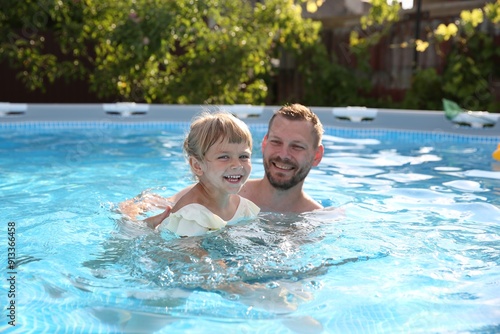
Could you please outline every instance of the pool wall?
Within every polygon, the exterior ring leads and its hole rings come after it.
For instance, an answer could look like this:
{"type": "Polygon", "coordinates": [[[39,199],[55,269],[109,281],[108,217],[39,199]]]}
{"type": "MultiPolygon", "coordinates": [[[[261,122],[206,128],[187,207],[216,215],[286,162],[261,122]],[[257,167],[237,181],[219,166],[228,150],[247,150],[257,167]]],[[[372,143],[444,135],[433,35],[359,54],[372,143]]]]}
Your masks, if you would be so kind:
{"type": "MultiPolygon", "coordinates": [[[[0,102],[0,127],[10,127],[29,123],[52,122],[64,123],[85,122],[111,122],[122,123],[155,122],[184,122],[189,121],[202,110],[213,110],[222,109],[234,113],[248,123],[267,123],[273,114],[281,106],[223,105],[218,106],[196,105],[173,105],[122,103],[98,104],[29,104],[0,102]]],[[[341,128],[403,130],[409,130],[487,136],[500,136],[500,114],[488,114],[487,118],[470,116],[470,124],[467,120],[459,125],[447,119],[443,111],[429,111],[367,108],[361,107],[310,107],[319,117],[324,125],[341,128]]]]}

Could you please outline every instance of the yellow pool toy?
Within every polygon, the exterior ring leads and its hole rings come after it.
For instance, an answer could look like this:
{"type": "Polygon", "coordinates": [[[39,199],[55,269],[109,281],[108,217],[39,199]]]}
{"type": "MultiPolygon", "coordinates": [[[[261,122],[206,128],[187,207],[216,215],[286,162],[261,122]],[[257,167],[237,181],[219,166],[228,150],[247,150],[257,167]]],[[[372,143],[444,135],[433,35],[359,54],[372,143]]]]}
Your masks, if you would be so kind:
{"type": "Polygon", "coordinates": [[[496,150],[492,153],[492,157],[496,160],[500,161],[500,143],[499,143],[496,150]]]}

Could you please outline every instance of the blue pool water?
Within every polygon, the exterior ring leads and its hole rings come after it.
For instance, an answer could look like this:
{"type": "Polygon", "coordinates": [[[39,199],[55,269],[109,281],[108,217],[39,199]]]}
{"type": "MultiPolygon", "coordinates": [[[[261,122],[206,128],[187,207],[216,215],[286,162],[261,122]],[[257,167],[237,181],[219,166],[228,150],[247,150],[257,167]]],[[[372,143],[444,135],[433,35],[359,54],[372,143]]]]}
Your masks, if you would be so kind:
{"type": "MultiPolygon", "coordinates": [[[[312,171],[304,188],[327,209],[302,215],[261,214],[258,219],[198,238],[180,239],[122,219],[117,204],[144,191],[169,196],[193,181],[180,149],[188,123],[118,125],[108,124],[49,124],[4,126],[0,130],[0,187],[2,198],[1,220],[3,228],[0,239],[6,264],[9,238],[15,237],[15,267],[3,271],[1,300],[4,307],[0,330],[16,333],[222,333],[500,333],[500,164],[490,157],[498,142],[492,137],[463,137],[445,134],[327,128],[324,143],[326,150],[321,166],[312,171]],[[9,304],[15,302],[15,326],[9,325],[9,304]],[[192,255],[201,247],[210,254],[202,260],[192,255]],[[8,226],[15,227],[15,234],[8,235],[8,226]]],[[[259,146],[266,126],[252,125],[255,141],[252,177],[263,175],[259,146]]]]}

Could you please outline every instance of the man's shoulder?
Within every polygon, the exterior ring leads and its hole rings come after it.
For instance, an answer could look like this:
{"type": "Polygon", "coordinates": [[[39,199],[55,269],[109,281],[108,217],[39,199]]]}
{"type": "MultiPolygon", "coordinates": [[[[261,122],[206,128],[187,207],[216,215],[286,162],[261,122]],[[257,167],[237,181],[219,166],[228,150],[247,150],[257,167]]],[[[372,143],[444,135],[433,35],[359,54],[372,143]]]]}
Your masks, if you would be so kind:
{"type": "Polygon", "coordinates": [[[239,195],[243,197],[252,199],[253,198],[256,191],[259,187],[261,179],[251,179],[253,180],[248,180],[239,191],[239,195]]]}
{"type": "Polygon", "coordinates": [[[317,201],[312,198],[312,197],[305,193],[303,193],[303,195],[301,203],[302,204],[301,211],[304,212],[308,212],[313,211],[319,209],[323,209],[323,206],[317,201]]]}
{"type": "Polygon", "coordinates": [[[263,180],[259,179],[252,179],[248,180],[244,185],[243,188],[254,187],[258,185],[263,180]]]}
{"type": "Polygon", "coordinates": [[[260,179],[252,179],[245,182],[245,183],[241,189],[242,190],[246,190],[253,189],[257,188],[262,180],[260,179]]]}

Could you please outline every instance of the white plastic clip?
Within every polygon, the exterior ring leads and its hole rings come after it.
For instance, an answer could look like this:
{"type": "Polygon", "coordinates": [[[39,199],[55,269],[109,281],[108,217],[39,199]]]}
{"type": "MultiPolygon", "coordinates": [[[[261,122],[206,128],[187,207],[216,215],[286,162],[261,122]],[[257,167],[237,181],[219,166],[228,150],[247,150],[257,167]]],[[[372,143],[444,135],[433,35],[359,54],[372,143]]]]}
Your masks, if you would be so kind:
{"type": "Polygon", "coordinates": [[[108,115],[112,115],[124,117],[128,117],[141,115],[145,115],[149,110],[149,104],[137,104],[134,102],[119,102],[112,104],[103,104],[103,109],[108,115]]]}
{"type": "Polygon", "coordinates": [[[376,118],[378,109],[374,109],[358,106],[350,106],[343,108],[338,107],[336,108],[332,108],[332,112],[335,118],[342,120],[348,120],[352,122],[371,121],[376,118]]]}

